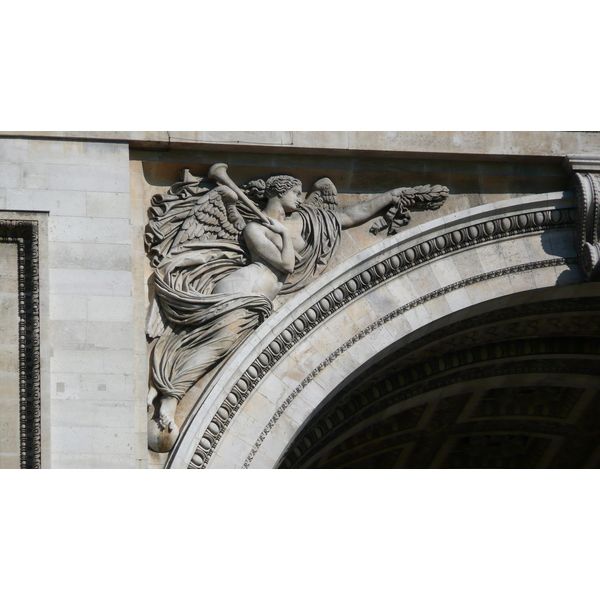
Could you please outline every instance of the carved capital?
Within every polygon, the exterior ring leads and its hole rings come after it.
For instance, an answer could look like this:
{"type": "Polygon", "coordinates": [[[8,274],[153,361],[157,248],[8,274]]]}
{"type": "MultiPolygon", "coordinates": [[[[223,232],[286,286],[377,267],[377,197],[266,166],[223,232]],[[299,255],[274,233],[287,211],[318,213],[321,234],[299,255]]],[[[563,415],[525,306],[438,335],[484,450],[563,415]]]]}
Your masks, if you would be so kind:
{"type": "Polygon", "coordinates": [[[579,207],[579,252],[580,264],[587,281],[600,281],[600,168],[598,174],[589,172],[583,173],[576,172],[573,177],[573,181],[579,207]]]}

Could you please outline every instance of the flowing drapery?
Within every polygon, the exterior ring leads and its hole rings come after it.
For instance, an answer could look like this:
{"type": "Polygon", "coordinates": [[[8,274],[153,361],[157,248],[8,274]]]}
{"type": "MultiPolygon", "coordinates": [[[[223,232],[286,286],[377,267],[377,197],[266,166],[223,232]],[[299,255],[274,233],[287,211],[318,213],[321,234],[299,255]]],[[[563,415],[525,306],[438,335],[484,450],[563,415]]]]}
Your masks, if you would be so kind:
{"type": "MultiPolygon", "coordinates": [[[[154,275],[154,287],[155,295],[147,323],[147,335],[152,338],[158,337],[151,354],[151,372],[154,386],[161,395],[181,399],[186,392],[218,362],[230,355],[256,327],[270,315],[273,309],[271,301],[261,294],[212,294],[213,287],[224,277],[249,263],[247,251],[238,244],[222,241],[190,243],[172,250],[158,263],[154,275]]],[[[298,210],[303,220],[302,236],[307,243],[304,249],[298,254],[294,271],[284,285],[283,293],[292,293],[302,288],[324,270],[338,247],[341,235],[341,226],[335,212],[304,206],[298,210]]]]}
{"type": "Polygon", "coordinates": [[[301,289],[321,274],[325,269],[334,255],[339,245],[341,238],[341,224],[336,213],[332,211],[317,208],[307,205],[301,205],[298,211],[303,221],[302,237],[307,244],[297,257],[293,273],[289,275],[283,287],[282,293],[286,294],[295,292],[301,289]]]}

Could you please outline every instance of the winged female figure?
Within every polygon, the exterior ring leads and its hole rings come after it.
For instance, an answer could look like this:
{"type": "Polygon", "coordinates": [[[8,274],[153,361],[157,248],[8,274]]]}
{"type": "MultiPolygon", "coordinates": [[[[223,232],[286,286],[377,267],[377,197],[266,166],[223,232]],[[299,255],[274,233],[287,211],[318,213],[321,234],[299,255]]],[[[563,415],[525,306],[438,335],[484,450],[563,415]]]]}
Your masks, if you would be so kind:
{"type": "MultiPolygon", "coordinates": [[[[301,182],[292,176],[280,175],[251,182],[241,190],[226,176],[226,165],[214,165],[207,178],[195,178],[185,169],[181,181],[171,187],[168,194],[153,196],[145,245],[155,270],[153,277],[154,297],[147,322],[147,336],[155,340],[151,355],[151,384],[148,407],[156,407],[149,429],[149,447],[156,452],[168,452],[179,436],[174,414],[180,399],[201,377],[234,351],[253,330],[270,315],[273,309],[272,300],[280,294],[297,291],[316,278],[327,266],[339,245],[342,229],[357,226],[388,210],[382,222],[390,221],[388,234],[398,211],[406,219],[404,188],[390,191],[354,206],[338,208],[336,186],[327,178],[319,180],[303,204],[301,182]],[[261,210],[254,201],[263,202],[261,210]]],[[[433,208],[439,207],[448,194],[447,188],[436,186],[431,203],[433,208]]]]}

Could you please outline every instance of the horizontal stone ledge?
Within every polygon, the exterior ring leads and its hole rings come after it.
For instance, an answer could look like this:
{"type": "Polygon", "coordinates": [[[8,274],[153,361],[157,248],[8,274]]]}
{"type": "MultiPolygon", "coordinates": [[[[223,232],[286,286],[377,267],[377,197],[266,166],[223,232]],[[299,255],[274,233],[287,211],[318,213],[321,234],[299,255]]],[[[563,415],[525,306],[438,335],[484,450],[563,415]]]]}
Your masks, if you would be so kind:
{"type": "Polygon", "coordinates": [[[573,154],[565,157],[564,165],[569,172],[581,172],[600,173],[600,154],[594,155],[578,155],[573,154]]]}
{"type": "Polygon", "coordinates": [[[9,131],[0,133],[0,137],[13,138],[58,139],[128,143],[133,148],[179,148],[202,147],[222,150],[240,148],[261,152],[283,149],[289,152],[342,153],[399,153],[482,158],[505,157],[551,157],[562,158],[569,154],[600,154],[600,136],[595,132],[496,132],[492,131],[478,132],[367,132],[306,132],[302,131],[198,132],[151,131],[141,132],[79,132],[9,131]]]}

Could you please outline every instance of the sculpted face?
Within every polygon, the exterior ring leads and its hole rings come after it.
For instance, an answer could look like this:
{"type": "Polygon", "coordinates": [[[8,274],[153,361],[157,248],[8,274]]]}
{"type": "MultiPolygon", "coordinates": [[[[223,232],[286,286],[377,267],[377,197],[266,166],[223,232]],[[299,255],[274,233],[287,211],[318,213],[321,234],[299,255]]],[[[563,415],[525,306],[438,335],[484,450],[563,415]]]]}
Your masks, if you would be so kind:
{"type": "Polygon", "coordinates": [[[286,192],[280,197],[280,201],[283,208],[286,213],[290,213],[295,211],[300,205],[302,201],[302,191],[301,186],[296,185],[286,192]]]}

